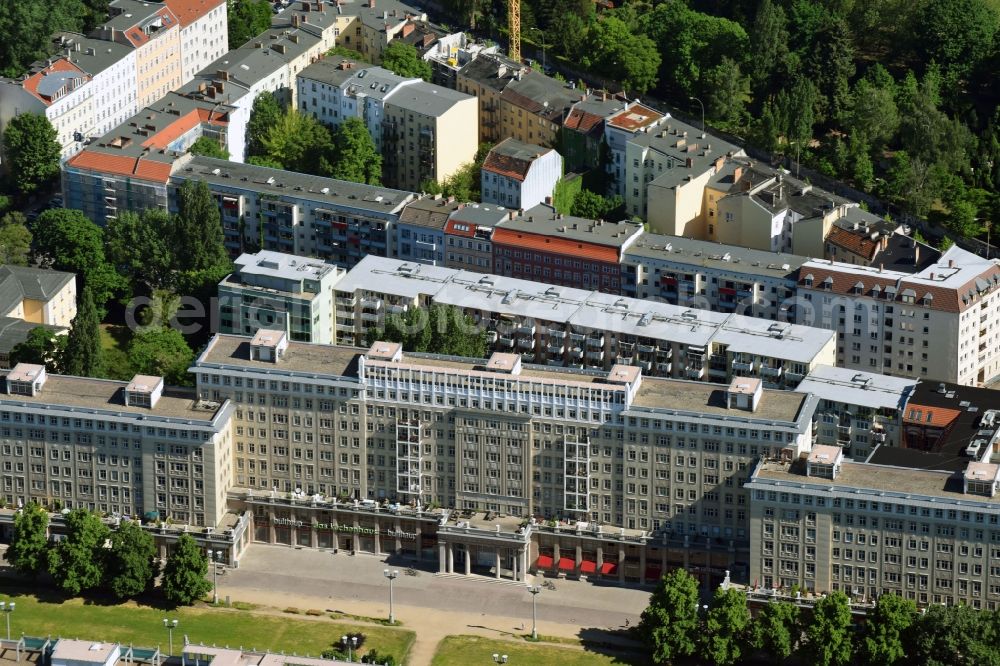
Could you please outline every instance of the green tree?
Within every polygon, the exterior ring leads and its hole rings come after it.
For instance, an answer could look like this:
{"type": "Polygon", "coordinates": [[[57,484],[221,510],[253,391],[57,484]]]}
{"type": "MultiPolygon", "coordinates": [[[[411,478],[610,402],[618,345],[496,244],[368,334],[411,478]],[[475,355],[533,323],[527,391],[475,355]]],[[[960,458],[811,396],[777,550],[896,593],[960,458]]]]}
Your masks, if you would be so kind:
{"type": "Polygon", "coordinates": [[[776,87],[778,73],[782,71],[786,64],[789,56],[789,38],[786,14],[781,4],[772,0],[764,0],[759,4],[749,36],[749,51],[747,59],[748,70],[754,97],[763,101],[776,87]]]}
{"type": "Polygon", "coordinates": [[[311,115],[290,108],[281,115],[277,123],[269,127],[262,140],[263,154],[281,164],[284,169],[317,175],[330,175],[333,168],[330,162],[333,146],[330,130],[311,115]]]}
{"type": "Polygon", "coordinates": [[[266,0],[233,0],[229,3],[227,16],[228,24],[228,42],[231,49],[240,47],[266,30],[270,27],[272,15],[271,4],[266,0]]]}
{"type": "Polygon", "coordinates": [[[104,565],[106,552],[105,544],[110,535],[110,530],[97,515],[84,509],[75,509],[65,516],[66,532],[65,538],[57,543],[48,553],[48,569],[58,587],[71,596],[77,596],[82,592],[98,587],[103,579],[104,565]]]}
{"type": "Polygon", "coordinates": [[[123,520],[110,537],[110,549],[107,554],[107,561],[105,573],[107,586],[118,599],[134,598],[152,587],[158,568],[156,561],[157,550],[153,537],[136,522],[123,520]]]}
{"type": "Polygon", "coordinates": [[[245,152],[245,157],[266,157],[268,153],[264,145],[264,140],[271,128],[280,123],[285,111],[272,92],[265,91],[258,94],[254,100],[247,126],[245,152]]]}
{"type": "Polygon", "coordinates": [[[14,183],[21,192],[31,193],[56,178],[60,172],[60,163],[61,147],[57,139],[59,135],[51,123],[44,115],[31,113],[22,113],[9,120],[3,135],[3,142],[5,161],[9,163],[9,170],[14,183]]]}
{"type": "Polygon", "coordinates": [[[727,57],[723,57],[721,63],[709,70],[704,78],[706,89],[704,93],[707,115],[714,119],[729,123],[742,123],[746,113],[746,107],[750,97],[749,78],[743,75],[737,62],[727,57]]]}
{"type": "MultiPolygon", "coordinates": [[[[890,81],[890,86],[880,86],[867,76],[855,83],[843,113],[842,124],[848,134],[876,146],[882,145],[893,137],[899,125],[900,119],[895,99],[895,86],[890,81]]],[[[880,64],[875,68],[881,68],[880,64]]]]}
{"type": "Polygon", "coordinates": [[[851,631],[851,615],[848,597],[842,592],[836,591],[816,602],[813,611],[813,617],[805,629],[805,641],[803,650],[808,663],[820,666],[844,666],[850,662],[852,654],[851,631]]]}
{"type": "Polygon", "coordinates": [[[1000,21],[997,8],[986,0],[950,0],[946,2],[928,2],[919,4],[915,43],[924,63],[937,62],[942,68],[945,86],[953,89],[970,74],[977,64],[990,54],[1000,21]]]}
{"type": "Polygon", "coordinates": [[[332,165],[328,175],[333,178],[355,182],[376,185],[381,183],[382,156],[377,150],[369,132],[363,121],[355,116],[347,119],[335,129],[332,139],[332,165]]]}
{"type": "Polygon", "coordinates": [[[275,169],[284,170],[284,166],[277,160],[269,156],[254,155],[247,158],[246,161],[248,164],[275,169]]]}
{"type": "Polygon", "coordinates": [[[173,385],[185,385],[190,383],[187,371],[193,359],[193,353],[181,333],[174,329],[165,327],[155,327],[135,333],[129,344],[129,357],[137,372],[157,376],[163,376],[166,383],[173,385]]]}
{"type": "Polygon", "coordinates": [[[5,214],[0,219],[0,264],[26,266],[29,262],[32,237],[31,233],[27,228],[25,216],[18,211],[12,211],[5,214]]]}
{"type": "Polygon", "coordinates": [[[746,593],[732,588],[726,589],[718,588],[706,616],[705,627],[706,631],[704,655],[720,666],[729,666],[736,663],[742,658],[750,637],[751,617],[747,604],[746,593]]]}
{"type": "Polygon", "coordinates": [[[817,99],[825,117],[832,120],[840,117],[848,102],[849,92],[849,82],[855,72],[854,59],[855,55],[850,28],[844,19],[837,17],[828,22],[819,34],[808,62],[810,77],[819,92],[817,99]]]}
{"type": "Polygon", "coordinates": [[[191,536],[182,533],[173,552],[169,557],[165,566],[161,583],[163,593],[168,601],[176,605],[190,605],[205,595],[211,588],[211,584],[206,578],[208,571],[208,561],[191,536]]]}
{"type": "Polygon", "coordinates": [[[812,82],[803,77],[799,77],[788,89],[782,89],[776,97],[775,112],[778,128],[788,143],[795,143],[803,148],[807,147],[813,136],[813,126],[815,122],[815,115],[814,110],[818,93],[812,82]]]}
{"type": "Polygon", "coordinates": [[[884,594],[877,599],[874,609],[867,614],[865,625],[865,635],[859,651],[862,662],[871,666],[891,666],[902,662],[906,656],[903,639],[912,624],[916,621],[917,611],[914,602],[895,594],[884,594]]]}
{"type": "Polygon", "coordinates": [[[82,283],[78,292],[89,287],[100,318],[104,318],[104,305],[126,286],[125,281],[105,259],[102,229],[89,220],[80,210],[57,208],[42,212],[31,226],[34,253],[43,266],[78,274],[82,283]]]}
{"type": "Polygon", "coordinates": [[[20,362],[45,365],[49,372],[58,372],[60,360],[65,350],[67,337],[63,335],[58,335],[48,328],[41,326],[37,326],[29,331],[27,338],[13,347],[9,356],[9,362],[12,367],[20,362]]]}
{"type": "Polygon", "coordinates": [[[697,580],[682,569],[675,569],[661,578],[651,596],[649,604],[643,612],[637,630],[649,650],[652,660],[657,663],[669,662],[677,658],[690,656],[695,653],[701,625],[698,616],[699,601],[697,580]]]}
{"type": "Polygon", "coordinates": [[[72,321],[67,343],[60,363],[63,373],[71,375],[85,377],[99,377],[103,368],[100,335],[100,320],[90,290],[85,288],[79,298],[77,312],[72,321]]]}
{"type": "Polygon", "coordinates": [[[369,62],[368,58],[358,51],[342,46],[335,46],[326,52],[325,57],[338,57],[347,58],[361,62],[369,62]]]}
{"type": "Polygon", "coordinates": [[[620,83],[624,90],[641,94],[652,88],[656,84],[661,58],[655,42],[643,34],[633,34],[624,22],[611,15],[593,23],[588,31],[588,42],[586,52],[582,59],[583,65],[609,80],[620,83]]]}
{"type": "Polygon", "coordinates": [[[175,249],[175,267],[181,271],[199,271],[230,262],[225,248],[221,219],[218,207],[205,182],[186,180],[177,190],[177,213],[173,220],[174,233],[171,240],[175,249]]]}
{"type": "Polygon", "coordinates": [[[26,72],[30,64],[49,55],[51,34],[60,31],[80,32],[85,26],[88,9],[80,0],[61,0],[57,2],[47,2],[43,0],[20,0],[16,2],[0,2],[0,33],[4,38],[0,43],[0,76],[17,77],[26,72]]]}
{"type": "Polygon", "coordinates": [[[583,188],[574,198],[571,210],[573,216],[594,220],[603,219],[609,220],[615,217],[616,212],[620,213],[623,205],[622,198],[618,194],[611,197],[604,196],[583,188]]]}
{"type": "Polygon", "coordinates": [[[908,662],[925,666],[979,666],[983,664],[995,664],[995,645],[992,646],[993,658],[980,661],[977,656],[983,653],[982,639],[988,636],[983,636],[985,614],[966,605],[944,606],[934,604],[928,607],[909,628],[904,641],[908,662]]]}
{"type": "Polygon", "coordinates": [[[47,557],[48,545],[47,529],[49,518],[47,511],[34,502],[30,502],[15,513],[11,540],[4,557],[18,574],[34,578],[47,569],[47,557]]]}
{"type": "Polygon", "coordinates": [[[188,152],[197,155],[226,160],[230,157],[228,150],[216,139],[203,135],[196,140],[188,149],[188,152]]]}
{"type": "Polygon", "coordinates": [[[431,334],[428,351],[432,353],[473,358],[485,358],[487,350],[486,334],[484,329],[477,325],[474,319],[457,308],[449,305],[435,305],[430,308],[429,319],[431,334]]]}
{"type": "Polygon", "coordinates": [[[426,81],[430,81],[432,74],[430,63],[422,58],[414,46],[398,39],[390,42],[383,52],[381,66],[400,76],[408,78],[420,78],[426,81]]]}
{"type": "Polygon", "coordinates": [[[131,285],[129,292],[134,295],[143,287],[146,292],[172,285],[175,257],[172,247],[172,220],[167,212],[157,209],[148,209],[141,214],[131,211],[124,211],[108,221],[104,229],[105,254],[107,259],[131,285]]]}
{"type": "Polygon", "coordinates": [[[752,643],[755,648],[763,650],[773,657],[778,663],[787,659],[797,648],[801,636],[800,611],[798,607],[788,602],[775,602],[764,605],[753,626],[753,632],[752,643]]]}

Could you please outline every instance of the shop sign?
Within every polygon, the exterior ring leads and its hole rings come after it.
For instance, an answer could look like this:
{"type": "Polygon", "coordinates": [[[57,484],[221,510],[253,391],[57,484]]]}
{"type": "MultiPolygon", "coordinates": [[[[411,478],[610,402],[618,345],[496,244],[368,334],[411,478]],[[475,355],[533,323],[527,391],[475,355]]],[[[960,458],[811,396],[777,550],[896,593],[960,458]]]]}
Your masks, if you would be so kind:
{"type": "Polygon", "coordinates": [[[394,529],[383,530],[346,524],[328,523],[320,523],[306,524],[302,521],[285,518],[273,517],[272,524],[276,526],[289,527],[298,529],[307,528],[322,530],[330,530],[345,533],[368,535],[382,534],[389,538],[408,540],[415,540],[417,534],[394,529]]]}

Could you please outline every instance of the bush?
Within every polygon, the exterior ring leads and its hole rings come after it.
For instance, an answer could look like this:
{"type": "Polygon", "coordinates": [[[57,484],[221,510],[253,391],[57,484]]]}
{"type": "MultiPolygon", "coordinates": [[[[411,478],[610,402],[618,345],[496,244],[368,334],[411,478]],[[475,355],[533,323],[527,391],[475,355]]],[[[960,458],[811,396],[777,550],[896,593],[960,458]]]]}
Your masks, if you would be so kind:
{"type": "Polygon", "coordinates": [[[316,617],[324,615],[323,611],[322,611],[315,609],[308,609],[305,614],[309,616],[314,616],[316,617]]]}
{"type": "Polygon", "coordinates": [[[297,615],[301,613],[302,612],[298,609],[293,607],[286,607],[283,612],[291,614],[295,614],[297,615]]]}

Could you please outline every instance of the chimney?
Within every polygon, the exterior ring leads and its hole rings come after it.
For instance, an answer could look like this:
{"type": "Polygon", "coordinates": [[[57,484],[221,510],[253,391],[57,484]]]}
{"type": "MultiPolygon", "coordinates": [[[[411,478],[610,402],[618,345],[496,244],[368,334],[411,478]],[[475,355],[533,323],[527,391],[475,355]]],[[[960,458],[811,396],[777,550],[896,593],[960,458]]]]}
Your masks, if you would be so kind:
{"type": "Polygon", "coordinates": [[[948,266],[950,268],[954,268],[954,261],[953,259],[949,259],[948,266]]]}
{"type": "Polygon", "coordinates": [[[733,175],[733,179],[734,183],[739,181],[741,179],[743,171],[742,167],[735,167],[733,175]]]}
{"type": "Polygon", "coordinates": [[[223,81],[229,81],[229,72],[226,70],[218,70],[217,75],[217,77],[223,81]]]}
{"type": "Polygon", "coordinates": [[[693,158],[689,157],[685,159],[685,165],[688,169],[693,168],[693,158]]]}
{"type": "Polygon", "coordinates": [[[914,262],[915,266],[919,264],[919,259],[920,249],[919,244],[915,243],[914,250],[914,262]]]}
{"type": "Polygon", "coordinates": [[[545,204],[547,205],[551,205],[552,203],[552,197],[550,196],[546,196],[544,199],[545,204]]]}
{"type": "Polygon", "coordinates": [[[373,9],[375,8],[376,4],[375,0],[369,0],[369,7],[373,9]]]}
{"type": "Polygon", "coordinates": [[[305,12],[307,12],[311,10],[311,5],[309,1],[310,0],[304,0],[301,4],[301,10],[305,12]]]}
{"type": "Polygon", "coordinates": [[[605,102],[607,101],[607,92],[602,90],[601,97],[602,101],[605,102]]]}
{"type": "Polygon", "coordinates": [[[412,23],[405,23],[401,31],[401,36],[406,37],[410,35],[413,31],[414,27],[412,23]]]}
{"type": "Polygon", "coordinates": [[[882,237],[881,243],[883,251],[887,249],[888,245],[889,238],[888,234],[887,234],[882,237]]]}

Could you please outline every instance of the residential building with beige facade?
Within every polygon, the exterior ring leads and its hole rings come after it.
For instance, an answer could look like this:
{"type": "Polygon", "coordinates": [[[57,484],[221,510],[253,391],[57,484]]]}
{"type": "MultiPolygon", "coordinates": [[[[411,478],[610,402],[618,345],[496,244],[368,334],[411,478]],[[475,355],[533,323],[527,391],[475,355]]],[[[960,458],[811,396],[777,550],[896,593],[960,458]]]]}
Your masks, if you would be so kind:
{"type": "Polygon", "coordinates": [[[720,581],[725,570],[746,571],[748,504],[740,483],[757,455],[798,455],[811,449],[813,400],[803,394],[765,390],[757,379],[739,380],[727,389],[697,383],[644,377],[640,368],[616,366],[607,372],[559,371],[521,363],[516,355],[497,353],[486,359],[458,359],[406,353],[393,343],[376,343],[368,349],[289,343],[279,331],[273,339],[216,336],[192,366],[201,396],[234,402],[234,500],[263,513],[256,532],[258,540],[365,552],[422,551],[412,538],[386,533],[402,520],[433,552],[438,545],[441,571],[495,568],[497,576],[522,579],[525,570],[548,570],[628,581],[654,580],[670,566],[702,565],[702,575],[720,581]],[[414,522],[423,507],[431,506],[428,520],[414,522]],[[554,529],[541,525],[542,518],[562,521],[554,529]]]}
{"type": "Polygon", "coordinates": [[[9,355],[15,346],[25,341],[33,328],[41,326],[57,334],[66,334],[76,313],[76,281],[73,273],[10,265],[0,266],[0,368],[10,368],[9,355]]]}
{"type": "Polygon", "coordinates": [[[796,586],[809,592],[826,593],[839,590],[856,599],[870,601],[883,594],[896,593],[925,607],[931,604],[966,604],[975,608],[996,609],[1000,603],[1000,570],[997,566],[1000,513],[997,491],[1000,486],[1000,465],[969,460],[960,471],[907,468],[847,461],[839,447],[818,445],[804,459],[760,461],[744,488],[750,493],[751,548],[749,577],[767,588],[796,586]]]}
{"type": "Polygon", "coordinates": [[[64,508],[84,508],[109,514],[143,516],[151,512],[163,520],[169,519],[198,526],[216,526],[227,511],[226,494],[232,483],[231,404],[197,399],[194,393],[164,388],[162,378],[137,375],[129,382],[49,375],[43,366],[20,363],[6,374],[0,402],[0,449],[2,464],[0,492],[8,505],[35,501],[47,507],[57,500],[64,508]]]}

